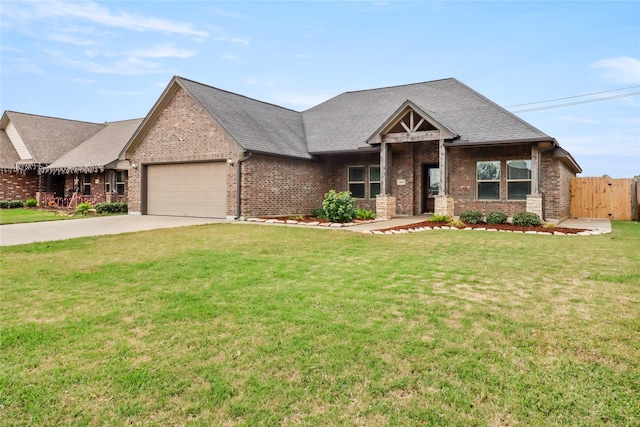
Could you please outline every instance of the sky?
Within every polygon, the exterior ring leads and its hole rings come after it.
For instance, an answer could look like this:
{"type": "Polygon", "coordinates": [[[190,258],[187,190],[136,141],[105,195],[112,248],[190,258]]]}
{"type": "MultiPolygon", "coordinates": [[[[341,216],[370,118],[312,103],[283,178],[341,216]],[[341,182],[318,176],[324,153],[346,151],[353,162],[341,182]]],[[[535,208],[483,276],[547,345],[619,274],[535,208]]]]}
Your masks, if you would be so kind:
{"type": "Polygon", "coordinates": [[[0,109],[91,122],[116,121],[146,116],[174,74],[300,112],[344,92],[407,84],[454,77],[554,138],[577,160],[585,176],[628,178],[640,175],[640,2],[586,1],[523,2],[403,1],[369,2],[359,1],[1,1],[0,8],[0,109]]]}

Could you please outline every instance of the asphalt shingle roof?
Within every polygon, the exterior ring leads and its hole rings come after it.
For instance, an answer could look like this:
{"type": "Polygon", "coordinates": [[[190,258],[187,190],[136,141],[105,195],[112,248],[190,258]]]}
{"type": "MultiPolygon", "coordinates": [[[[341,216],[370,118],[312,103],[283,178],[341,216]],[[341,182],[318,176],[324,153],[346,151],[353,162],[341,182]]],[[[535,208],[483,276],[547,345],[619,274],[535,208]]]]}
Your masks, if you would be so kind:
{"type": "Polygon", "coordinates": [[[6,115],[14,126],[33,157],[30,163],[49,164],[76,147],[104,128],[104,124],[98,124],[29,114],[7,111],[6,115]]]}
{"type": "Polygon", "coordinates": [[[202,105],[235,140],[245,149],[249,151],[308,159],[312,156],[307,151],[302,120],[302,115],[298,112],[222,90],[186,79],[178,77],[183,87],[195,97],[202,105]]]}
{"type": "Polygon", "coordinates": [[[130,120],[105,123],[100,131],[92,136],[83,143],[58,159],[47,167],[45,171],[51,173],[89,173],[104,169],[107,165],[118,160],[120,152],[128,142],[143,119],[134,119],[130,120]]]}
{"type": "Polygon", "coordinates": [[[0,170],[16,170],[16,164],[20,159],[18,154],[10,140],[5,130],[0,130],[0,170]]]}

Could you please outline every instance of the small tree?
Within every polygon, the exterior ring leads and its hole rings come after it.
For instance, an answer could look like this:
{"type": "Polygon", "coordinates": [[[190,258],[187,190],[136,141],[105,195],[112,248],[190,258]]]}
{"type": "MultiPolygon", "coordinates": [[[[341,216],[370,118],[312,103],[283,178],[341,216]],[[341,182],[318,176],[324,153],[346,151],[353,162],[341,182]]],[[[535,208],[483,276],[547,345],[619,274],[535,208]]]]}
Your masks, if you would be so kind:
{"type": "Polygon", "coordinates": [[[341,192],[337,192],[334,190],[330,190],[324,197],[323,206],[327,219],[332,222],[339,222],[343,223],[352,221],[357,215],[355,204],[356,199],[352,197],[351,193],[349,191],[341,192]]]}

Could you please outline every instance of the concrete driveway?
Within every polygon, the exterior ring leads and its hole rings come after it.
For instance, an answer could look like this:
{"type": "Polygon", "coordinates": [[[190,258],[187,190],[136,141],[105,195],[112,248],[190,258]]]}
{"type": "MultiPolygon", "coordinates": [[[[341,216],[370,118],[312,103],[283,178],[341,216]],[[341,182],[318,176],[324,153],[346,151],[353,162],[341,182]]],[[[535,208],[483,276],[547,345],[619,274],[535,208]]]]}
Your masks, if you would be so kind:
{"type": "Polygon", "coordinates": [[[228,221],[205,218],[195,218],[141,215],[120,215],[101,217],[19,224],[0,225],[0,246],[5,246],[68,239],[82,237],[115,234],[148,230],[224,222],[228,221]]]}

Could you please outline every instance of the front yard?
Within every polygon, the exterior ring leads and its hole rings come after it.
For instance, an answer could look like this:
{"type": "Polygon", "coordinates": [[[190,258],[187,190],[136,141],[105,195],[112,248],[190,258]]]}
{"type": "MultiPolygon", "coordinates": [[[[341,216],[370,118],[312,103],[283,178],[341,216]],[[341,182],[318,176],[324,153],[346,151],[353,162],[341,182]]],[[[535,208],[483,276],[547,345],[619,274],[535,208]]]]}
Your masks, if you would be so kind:
{"type": "Polygon", "coordinates": [[[580,237],[446,231],[387,236],[241,224],[220,224],[2,248],[0,419],[4,425],[364,425],[639,425],[640,417],[640,224],[616,221],[611,235],[580,237]]]}

